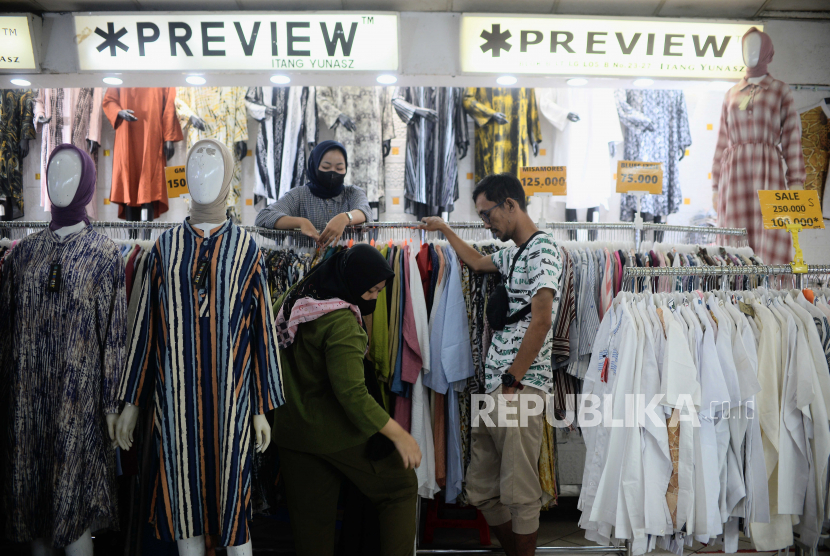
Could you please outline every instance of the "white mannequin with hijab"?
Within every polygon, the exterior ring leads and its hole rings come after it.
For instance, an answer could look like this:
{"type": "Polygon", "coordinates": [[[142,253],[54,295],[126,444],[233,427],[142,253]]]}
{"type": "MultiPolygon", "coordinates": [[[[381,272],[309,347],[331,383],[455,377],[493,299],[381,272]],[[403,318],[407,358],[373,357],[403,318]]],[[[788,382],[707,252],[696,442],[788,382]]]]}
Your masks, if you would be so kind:
{"type": "MultiPolygon", "coordinates": [[[[192,147],[187,157],[186,177],[193,204],[191,211],[190,223],[192,227],[202,230],[205,238],[210,237],[211,231],[223,225],[227,219],[225,209],[229,188],[224,185],[229,182],[226,175],[225,159],[220,148],[204,148],[205,141],[200,141],[192,147]]],[[[135,405],[127,403],[117,423],[117,443],[124,450],[129,450],[133,443],[133,433],[138,417],[138,409],[135,405]]],[[[265,415],[253,415],[252,420],[256,438],[256,452],[264,452],[270,444],[271,436],[271,428],[265,415]]],[[[204,534],[176,541],[180,556],[204,556],[206,549],[204,534]]],[[[245,545],[225,547],[229,556],[252,556],[252,544],[249,540],[245,545]]]]}
{"type": "MultiPolygon", "coordinates": [[[[50,159],[47,175],[47,185],[49,197],[52,204],[57,207],[67,207],[75,197],[81,180],[83,167],[80,155],[75,151],[67,149],[57,153],[50,159]]],[[[68,545],[64,548],[66,556],[93,556],[93,543],[90,529],[86,529],[78,539],[68,545]]],[[[51,556],[59,554],[60,550],[53,548],[50,541],[42,538],[32,541],[31,550],[33,556],[51,556]]],[[[54,230],[55,234],[63,238],[80,231],[86,226],[86,222],[82,220],[68,226],[64,226],[54,230]]],[[[115,441],[115,431],[118,413],[111,413],[106,415],[107,429],[111,440],[115,441]]]]}
{"type": "MultiPolygon", "coordinates": [[[[743,58],[745,63],[748,68],[753,68],[757,66],[760,58],[762,43],[762,39],[759,33],[750,33],[743,42],[743,58]]],[[[757,77],[747,77],[747,81],[752,84],[758,84],[767,76],[765,75],[757,77]]]]}

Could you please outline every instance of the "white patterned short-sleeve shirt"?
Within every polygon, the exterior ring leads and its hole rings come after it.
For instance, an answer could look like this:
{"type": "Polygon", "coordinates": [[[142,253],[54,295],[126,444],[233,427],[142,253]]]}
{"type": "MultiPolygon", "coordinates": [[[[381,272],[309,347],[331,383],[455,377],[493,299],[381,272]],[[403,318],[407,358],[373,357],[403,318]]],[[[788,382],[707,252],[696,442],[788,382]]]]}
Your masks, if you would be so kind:
{"type": "MultiPolygon", "coordinates": [[[[533,238],[516,263],[510,283],[506,285],[509,298],[509,314],[512,315],[531,303],[532,299],[541,288],[550,288],[555,293],[551,319],[555,321],[560,299],[560,279],[562,271],[562,263],[560,251],[550,234],[542,234],[533,238]]],[[[503,330],[495,332],[488,354],[485,366],[486,391],[491,392],[501,385],[501,375],[508,371],[518,352],[531,320],[529,313],[525,318],[514,324],[506,326],[503,330]]],[[[521,381],[524,385],[536,388],[547,393],[552,393],[551,347],[553,331],[549,331],[545,341],[535,360],[521,381]]],[[[492,260],[506,281],[510,268],[519,248],[515,246],[495,252],[492,256],[492,260]]]]}

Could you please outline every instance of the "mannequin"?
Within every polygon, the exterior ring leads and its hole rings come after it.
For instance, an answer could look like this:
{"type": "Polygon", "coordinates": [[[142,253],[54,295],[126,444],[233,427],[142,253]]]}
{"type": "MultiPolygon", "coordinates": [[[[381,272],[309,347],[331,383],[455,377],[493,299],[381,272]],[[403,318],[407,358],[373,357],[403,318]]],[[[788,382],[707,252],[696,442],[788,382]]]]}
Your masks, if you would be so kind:
{"type": "Polygon", "coordinates": [[[718,226],[746,228],[750,245],[766,264],[783,264],[791,261],[791,238],[785,231],[765,230],[757,196],[757,190],[803,190],[806,174],[801,143],[801,134],[799,118],[789,86],[768,73],[767,66],[773,61],[774,51],[771,37],[753,27],[742,38],[742,53],[746,68],[745,77],[725,94],[717,146],[712,167],[713,204],[718,216],[718,226]]]}
{"type": "Polygon", "coordinates": [[[13,346],[7,370],[8,401],[15,410],[4,493],[16,509],[17,518],[7,531],[9,538],[19,542],[30,541],[33,556],[59,554],[62,547],[69,556],[93,556],[91,528],[104,528],[117,524],[114,489],[115,454],[113,448],[118,405],[114,391],[121,368],[126,331],[126,307],[123,258],[112,240],[91,230],[85,208],[95,193],[96,171],[88,152],[66,143],[55,147],[46,168],[47,191],[52,205],[52,221],[48,229],[23,239],[4,263],[16,277],[0,290],[0,314],[13,315],[0,332],[14,346],[27,346],[25,351],[13,346]],[[61,415],[45,425],[37,415],[61,415]],[[10,301],[17,309],[9,311],[10,301]]]}
{"type": "MultiPolygon", "coordinates": [[[[192,227],[203,231],[205,241],[211,237],[211,232],[227,224],[226,202],[230,189],[233,172],[233,157],[225,145],[217,141],[209,139],[198,141],[188,153],[186,165],[186,173],[192,204],[189,222],[192,227]]],[[[138,408],[131,403],[127,403],[117,423],[117,442],[122,449],[129,450],[133,442],[133,433],[138,417],[138,408]]],[[[256,437],[256,451],[262,453],[270,443],[271,428],[264,414],[259,414],[252,417],[252,422],[256,437]]],[[[205,540],[203,534],[177,540],[179,554],[186,556],[201,556],[205,554],[205,540]]],[[[252,556],[252,544],[249,540],[246,544],[227,547],[227,553],[232,556],[252,556]]]]}
{"type": "Polygon", "coordinates": [[[186,138],[186,147],[188,152],[197,141],[205,139],[214,139],[225,145],[234,155],[233,176],[230,193],[228,197],[229,217],[236,223],[240,223],[242,209],[241,162],[248,154],[248,122],[246,113],[245,94],[247,90],[243,87],[177,87],[176,92],[176,113],[186,138]]]}
{"type": "Polygon", "coordinates": [[[174,155],[174,143],[183,140],[182,130],[175,110],[176,88],[137,88],[110,87],[105,93],[102,105],[104,113],[115,130],[115,142],[113,148],[113,164],[110,200],[119,206],[119,218],[134,221],[155,219],[168,210],[169,205],[164,174],[166,163],[174,155]]]}
{"type": "MultiPolygon", "coordinates": [[[[47,168],[47,181],[49,197],[54,207],[63,208],[68,207],[76,197],[82,174],[82,160],[78,152],[71,150],[61,150],[52,157],[47,168]]],[[[86,529],[80,538],[65,547],[66,556],[92,556],[94,551],[90,529],[86,529]]],[[[59,554],[57,550],[52,548],[50,541],[43,539],[35,539],[32,544],[32,556],[47,556],[59,554]]],[[[80,220],[73,224],[52,229],[59,237],[64,238],[83,229],[89,223],[84,220],[80,220]]],[[[115,440],[115,427],[118,417],[118,413],[107,413],[106,419],[110,440],[115,440]]]]}

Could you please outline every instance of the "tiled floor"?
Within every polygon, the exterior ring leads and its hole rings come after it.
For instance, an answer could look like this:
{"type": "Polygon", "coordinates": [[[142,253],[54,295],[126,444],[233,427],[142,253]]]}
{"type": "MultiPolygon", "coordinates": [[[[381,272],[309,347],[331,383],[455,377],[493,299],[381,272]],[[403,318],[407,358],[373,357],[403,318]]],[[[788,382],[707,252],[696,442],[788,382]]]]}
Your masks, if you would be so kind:
{"type": "MultiPolygon", "coordinates": [[[[580,513],[576,508],[576,498],[562,498],[558,507],[541,514],[538,542],[539,547],[574,547],[597,546],[593,542],[585,539],[583,530],[579,528],[578,523],[580,513]]],[[[463,531],[437,530],[435,534],[435,542],[430,545],[420,545],[421,548],[470,549],[479,547],[478,534],[474,531],[463,531]]],[[[684,551],[684,556],[689,556],[693,554],[723,554],[722,547],[709,547],[696,542],[684,551]]],[[[739,553],[750,553],[754,556],[777,556],[777,552],[755,552],[750,542],[743,538],[739,542],[739,553]]],[[[662,555],[673,554],[659,549],[649,554],[654,555],[662,555]]],[[[830,549],[820,547],[819,552],[825,555],[830,553],[830,549]]],[[[498,541],[493,537],[493,547],[498,546],[498,541]]]]}

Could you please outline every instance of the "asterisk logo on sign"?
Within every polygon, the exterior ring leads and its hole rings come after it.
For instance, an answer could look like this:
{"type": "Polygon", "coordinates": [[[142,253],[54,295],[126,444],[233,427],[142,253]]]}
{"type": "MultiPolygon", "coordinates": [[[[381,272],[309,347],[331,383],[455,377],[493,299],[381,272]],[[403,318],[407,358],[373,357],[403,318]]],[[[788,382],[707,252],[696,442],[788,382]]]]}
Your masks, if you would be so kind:
{"type": "Polygon", "coordinates": [[[102,31],[100,28],[96,27],[95,32],[105,40],[96,48],[100,52],[109,47],[111,56],[116,56],[116,47],[123,49],[126,53],[130,47],[120,41],[120,38],[127,34],[127,30],[123,26],[117,33],[114,29],[114,25],[111,21],[107,23],[108,31],[106,32],[102,31]]]}
{"type": "Polygon", "coordinates": [[[502,32],[500,28],[500,24],[493,24],[491,33],[485,30],[480,35],[486,42],[480,47],[483,52],[492,51],[493,57],[500,57],[500,50],[510,51],[512,45],[506,41],[512,36],[509,30],[502,32]]]}

